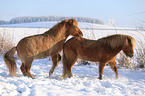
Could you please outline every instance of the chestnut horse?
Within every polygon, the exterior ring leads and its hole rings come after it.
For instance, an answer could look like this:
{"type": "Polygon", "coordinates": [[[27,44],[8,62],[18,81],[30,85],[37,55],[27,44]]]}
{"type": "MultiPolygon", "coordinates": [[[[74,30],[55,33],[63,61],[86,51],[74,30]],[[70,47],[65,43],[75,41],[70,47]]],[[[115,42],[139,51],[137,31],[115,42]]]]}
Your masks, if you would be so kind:
{"type": "Polygon", "coordinates": [[[91,40],[80,37],[74,37],[69,40],[64,44],[63,53],[63,74],[62,78],[72,77],[72,73],[71,70],[73,66],[77,59],[78,58],[82,59],[83,60],[91,61],[95,62],[99,62],[99,75],[98,79],[102,79],[102,76],[104,69],[105,66],[108,62],[109,64],[115,73],[115,76],[118,77],[118,69],[117,69],[115,60],[118,53],[119,53],[122,49],[126,56],[133,57],[134,53],[133,48],[134,47],[136,46],[136,42],[134,38],[130,36],[126,35],[116,34],[117,35],[113,35],[96,40],[91,40]]]}
{"type": "Polygon", "coordinates": [[[20,59],[22,63],[21,67],[20,68],[23,74],[23,75],[33,78],[35,77],[30,73],[30,69],[33,61],[35,59],[45,58],[46,57],[51,56],[52,61],[53,63],[52,67],[49,72],[49,76],[51,76],[53,72],[56,68],[58,66],[59,62],[61,59],[61,57],[59,53],[63,48],[63,45],[66,39],[69,35],[76,36],[81,36],[83,35],[81,31],[78,27],[78,23],[77,21],[73,19],[68,19],[70,20],[64,20],[55,25],[50,29],[44,33],[42,34],[35,35],[23,38],[24,39],[20,40],[16,47],[14,47],[10,50],[4,54],[4,60],[9,70],[11,76],[17,76],[16,73],[16,64],[14,56],[15,51],[17,51],[17,54],[20,59]]]}

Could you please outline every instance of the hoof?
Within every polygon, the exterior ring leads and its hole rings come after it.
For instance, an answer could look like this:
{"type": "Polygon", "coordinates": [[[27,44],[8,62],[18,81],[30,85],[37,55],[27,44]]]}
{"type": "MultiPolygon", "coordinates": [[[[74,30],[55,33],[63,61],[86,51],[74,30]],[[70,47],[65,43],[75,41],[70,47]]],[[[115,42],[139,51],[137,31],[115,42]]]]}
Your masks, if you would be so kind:
{"type": "Polygon", "coordinates": [[[49,77],[53,76],[52,75],[51,71],[50,73],[49,71],[49,77]]]}
{"type": "Polygon", "coordinates": [[[97,78],[100,80],[102,80],[102,78],[100,77],[97,78]]]}
{"type": "Polygon", "coordinates": [[[33,79],[37,79],[33,76],[27,76],[33,79]]]}
{"type": "Polygon", "coordinates": [[[116,76],[116,79],[120,78],[118,77],[120,76],[116,76]]]}

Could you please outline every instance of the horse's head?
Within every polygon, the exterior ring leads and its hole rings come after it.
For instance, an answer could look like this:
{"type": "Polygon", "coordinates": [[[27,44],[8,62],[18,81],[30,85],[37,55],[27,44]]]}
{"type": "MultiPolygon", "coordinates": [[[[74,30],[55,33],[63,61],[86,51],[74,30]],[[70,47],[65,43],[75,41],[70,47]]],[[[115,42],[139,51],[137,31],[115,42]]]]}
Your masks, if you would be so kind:
{"type": "Polygon", "coordinates": [[[68,35],[77,36],[83,36],[83,34],[81,30],[80,30],[78,26],[78,22],[74,19],[69,19],[67,22],[67,29],[68,29],[67,33],[68,35]]]}
{"type": "Polygon", "coordinates": [[[125,41],[123,42],[125,42],[123,47],[123,51],[125,54],[125,55],[130,57],[131,59],[134,55],[133,47],[137,46],[136,45],[136,42],[134,38],[130,37],[127,37],[125,41]]]}

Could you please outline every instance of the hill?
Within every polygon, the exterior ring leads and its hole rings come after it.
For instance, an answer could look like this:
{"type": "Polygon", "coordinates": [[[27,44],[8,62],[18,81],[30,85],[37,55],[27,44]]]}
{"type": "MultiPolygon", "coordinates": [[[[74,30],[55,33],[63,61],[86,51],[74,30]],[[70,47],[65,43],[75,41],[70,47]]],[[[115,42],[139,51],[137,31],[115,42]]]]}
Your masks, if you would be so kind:
{"type": "Polygon", "coordinates": [[[65,16],[45,16],[31,17],[27,16],[29,17],[18,17],[14,18],[9,21],[5,21],[1,20],[0,23],[0,25],[9,24],[25,23],[36,22],[52,21],[60,21],[64,19],[69,19],[73,18],[77,20],[79,22],[85,22],[92,23],[103,24],[105,23],[101,20],[93,18],[83,17],[75,17],[69,16],[71,17],[65,16]]]}

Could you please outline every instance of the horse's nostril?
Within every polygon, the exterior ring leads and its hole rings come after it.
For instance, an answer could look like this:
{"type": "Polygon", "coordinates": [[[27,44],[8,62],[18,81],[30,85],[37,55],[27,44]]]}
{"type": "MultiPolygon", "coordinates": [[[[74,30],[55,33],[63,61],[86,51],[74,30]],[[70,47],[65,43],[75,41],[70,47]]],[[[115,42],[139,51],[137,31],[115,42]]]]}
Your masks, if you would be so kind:
{"type": "Polygon", "coordinates": [[[133,56],[133,54],[129,54],[129,57],[132,58],[133,56]]]}

